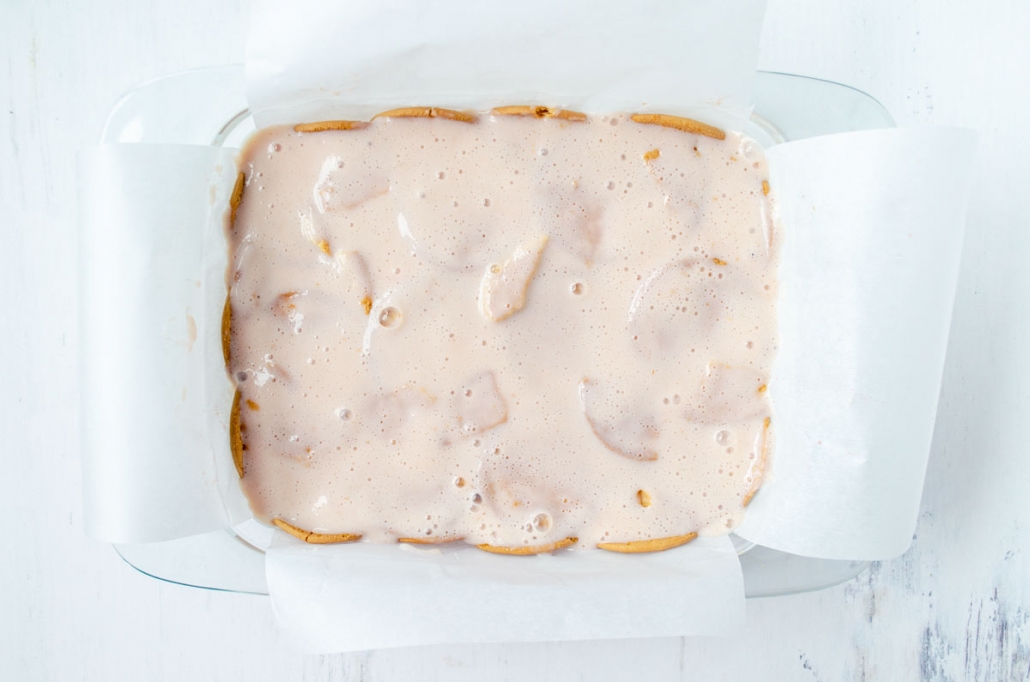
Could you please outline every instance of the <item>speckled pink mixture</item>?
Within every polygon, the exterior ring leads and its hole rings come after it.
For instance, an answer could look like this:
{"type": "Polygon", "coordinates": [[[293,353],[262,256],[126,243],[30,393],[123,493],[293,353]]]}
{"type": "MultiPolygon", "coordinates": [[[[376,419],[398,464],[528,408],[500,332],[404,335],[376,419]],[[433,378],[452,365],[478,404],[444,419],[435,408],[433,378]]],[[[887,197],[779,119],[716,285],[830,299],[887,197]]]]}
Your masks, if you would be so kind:
{"type": "Polygon", "coordinates": [[[628,116],[592,116],[585,122],[482,115],[476,124],[440,119],[377,119],[364,129],[300,134],[285,126],[255,132],[242,154],[246,191],[231,235],[232,373],[242,394],[245,458],[244,490],[256,515],[322,533],[361,533],[367,541],[388,542],[405,537],[511,546],[541,545],[576,536],[581,547],[698,532],[703,535],[725,534],[739,524],[772,438],[765,390],[776,345],[776,251],[764,154],[754,141],[730,131],[723,141],[630,121],[628,116]]]}

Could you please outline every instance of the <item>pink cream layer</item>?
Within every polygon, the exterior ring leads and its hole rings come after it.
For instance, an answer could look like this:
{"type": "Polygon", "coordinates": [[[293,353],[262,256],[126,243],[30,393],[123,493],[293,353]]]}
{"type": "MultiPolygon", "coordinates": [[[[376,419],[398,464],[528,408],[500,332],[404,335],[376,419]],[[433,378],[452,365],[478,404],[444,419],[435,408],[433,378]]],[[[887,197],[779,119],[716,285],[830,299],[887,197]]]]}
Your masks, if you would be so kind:
{"type": "Polygon", "coordinates": [[[524,548],[576,536],[579,548],[683,534],[719,535],[738,526],[772,443],[766,387],[776,347],[776,250],[764,154],[755,141],[730,131],[720,140],[613,116],[591,116],[586,122],[482,115],[476,123],[424,118],[380,118],[360,130],[299,133],[287,126],[260,130],[248,141],[240,164],[247,180],[243,200],[230,233],[231,371],[241,393],[245,475],[240,482],[256,516],[321,533],[357,533],[373,543],[412,537],[524,548]]]}

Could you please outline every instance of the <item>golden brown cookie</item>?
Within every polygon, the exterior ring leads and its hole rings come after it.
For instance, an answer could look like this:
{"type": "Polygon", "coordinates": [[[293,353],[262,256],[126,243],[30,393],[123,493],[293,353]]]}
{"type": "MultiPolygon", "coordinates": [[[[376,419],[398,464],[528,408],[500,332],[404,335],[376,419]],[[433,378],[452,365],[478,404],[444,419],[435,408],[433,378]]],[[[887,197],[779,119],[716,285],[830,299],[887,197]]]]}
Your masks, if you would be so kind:
{"type": "Polygon", "coordinates": [[[721,140],[725,139],[726,135],[724,131],[713,126],[688,118],[662,114],[633,114],[630,119],[637,123],[658,125],[672,128],[686,132],[705,136],[721,140]]]}
{"type": "Polygon", "coordinates": [[[240,407],[241,395],[239,390],[236,390],[231,409],[229,430],[231,451],[235,467],[240,478],[244,477],[243,454],[243,448],[240,417],[240,407]]]}
{"type": "Polygon", "coordinates": [[[477,116],[473,113],[433,107],[407,107],[389,110],[378,114],[372,118],[405,118],[410,117],[433,118],[440,118],[458,121],[468,123],[473,123],[477,121],[477,116]]]}
{"type": "Polygon", "coordinates": [[[293,127],[295,132],[308,133],[313,133],[334,130],[355,130],[364,128],[368,125],[367,122],[346,120],[329,120],[314,122],[297,124],[293,127]]]}
{"type": "Polygon", "coordinates": [[[279,518],[274,518],[273,523],[280,528],[290,534],[306,542],[313,544],[331,544],[353,542],[359,540],[362,536],[359,534],[325,534],[304,530],[286,522],[279,518]]]}
{"type": "Polygon", "coordinates": [[[224,361],[227,369],[229,368],[231,353],[231,301],[230,296],[227,295],[223,310],[221,321],[221,341],[224,361]]]}
{"type": "Polygon", "coordinates": [[[587,120],[586,114],[574,111],[555,109],[543,106],[515,105],[509,106],[497,107],[491,110],[491,115],[504,116],[531,116],[537,118],[555,118],[563,120],[580,122],[587,120]]]}
{"type": "Polygon", "coordinates": [[[544,553],[567,547],[577,542],[579,538],[571,537],[550,544],[533,546],[507,547],[484,544],[477,545],[478,549],[489,552],[498,554],[515,555],[523,556],[544,553]]]}
{"type": "Polygon", "coordinates": [[[234,227],[238,209],[242,201],[245,184],[245,173],[239,172],[230,197],[230,230],[234,227]]]}
{"type": "Polygon", "coordinates": [[[625,553],[641,553],[662,551],[683,545],[691,541],[697,537],[697,533],[693,532],[684,535],[619,543],[599,543],[597,547],[604,550],[625,553]]]}
{"type": "Polygon", "coordinates": [[[441,536],[437,537],[410,537],[398,538],[399,543],[423,545],[430,545],[443,544],[462,540],[462,537],[446,536],[441,536]]]}

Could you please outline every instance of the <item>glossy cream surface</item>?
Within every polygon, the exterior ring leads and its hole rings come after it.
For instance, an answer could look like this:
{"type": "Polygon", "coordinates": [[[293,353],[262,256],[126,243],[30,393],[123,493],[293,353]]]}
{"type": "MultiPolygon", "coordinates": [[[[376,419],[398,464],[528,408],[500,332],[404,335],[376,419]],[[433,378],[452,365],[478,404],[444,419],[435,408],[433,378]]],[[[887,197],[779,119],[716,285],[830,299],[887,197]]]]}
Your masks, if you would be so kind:
{"type": "Polygon", "coordinates": [[[582,548],[691,533],[722,534],[739,525],[773,441],[766,386],[776,346],[776,246],[764,153],[754,141],[730,131],[723,140],[631,121],[626,114],[576,121],[482,114],[474,124],[439,118],[377,118],[364,129],[300,134],[285,126],[257,131],[241,154],[246,190],[230,235],[231,371],[240,389],[245,491],[255,515],[321,533],[357,533],[372,542],[457,540],[508,547],[538,547],[572,536],[582,548]]]}

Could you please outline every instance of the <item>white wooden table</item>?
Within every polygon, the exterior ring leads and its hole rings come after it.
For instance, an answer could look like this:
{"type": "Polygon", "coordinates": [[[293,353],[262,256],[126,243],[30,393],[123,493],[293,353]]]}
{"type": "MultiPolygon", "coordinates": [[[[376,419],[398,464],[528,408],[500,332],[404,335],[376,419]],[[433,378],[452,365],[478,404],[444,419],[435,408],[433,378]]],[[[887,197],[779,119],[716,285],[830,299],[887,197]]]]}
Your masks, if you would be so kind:
{"type": "Polygon", "coordinates": [[[7,511],[0,535],[0,680],[436,680],[698,679],[703,680],[1030,680],[1030,306],[1030,123],[1030,5],[1021,0],[904,0],[769,1],[760,67],[838,80],[867,91],[883,102],[901,125],[931,123],[974,127],[982,135],[964,261],[939,416],[917,537],[908,555],[875,568],[849,584],[814,594],[749,602],[746,634],[738,640],[673,639],[528,645],[450,646],[307,658],[283,648],[267,599],[183,588],[148,579],[124,564],[110,547],[84,537],[76,401],[76,150],[96,139],[107,111],[122,91],[146,79],[190,67],[237,62],[244,56],[241,2],[104,0],[88,4],[8,0],[0,6],[0,98],[0,395],[0,499],[7,511]]]}

